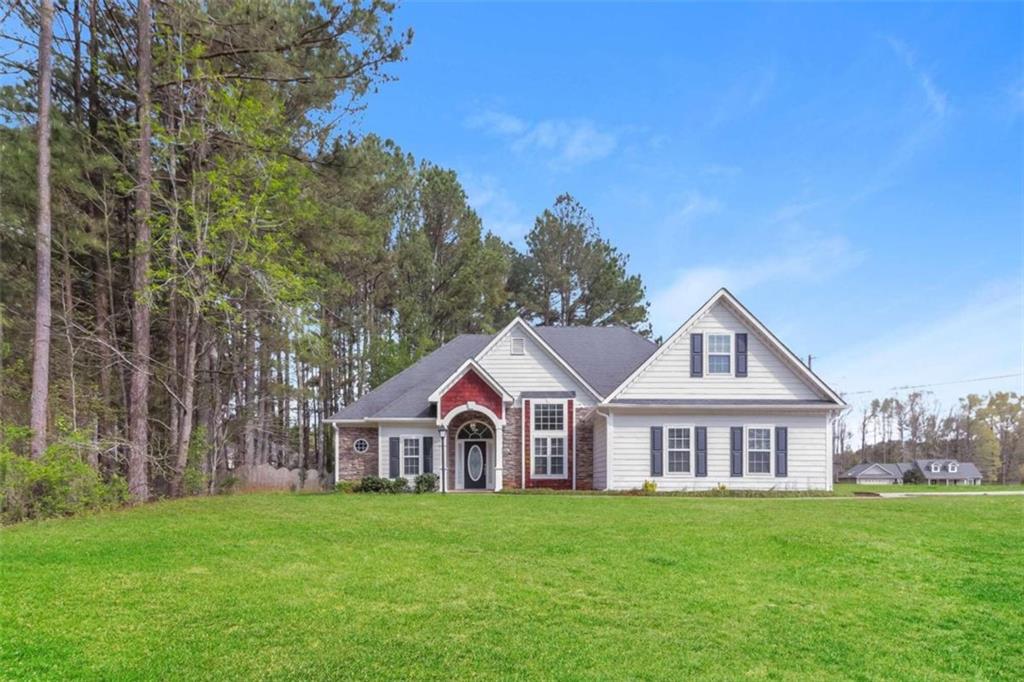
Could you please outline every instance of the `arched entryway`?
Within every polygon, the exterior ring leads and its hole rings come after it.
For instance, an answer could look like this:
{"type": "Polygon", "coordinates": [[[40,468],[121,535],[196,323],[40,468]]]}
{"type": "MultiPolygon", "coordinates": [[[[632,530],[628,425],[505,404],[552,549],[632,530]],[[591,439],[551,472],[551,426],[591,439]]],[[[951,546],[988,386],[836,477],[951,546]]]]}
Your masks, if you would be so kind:
{"type": "Polygon", "coordinates": [[[468,422],[460,427],[456,435],[456,487],[467,490],[478,490],[493,489],[493,471],[496,454],[494,432],[490,425],[481,419],[477,419],[468,422]]]}
{"type": "Polygon", "coordinates": [[[456,491],[491,490],[500,490],[502,486],[502,436],[503,422],[487,408],[466,408],[453,410],[444,421],[447,428],[447,437],[445,461],[447,472],[447,489],[456,491]]]}

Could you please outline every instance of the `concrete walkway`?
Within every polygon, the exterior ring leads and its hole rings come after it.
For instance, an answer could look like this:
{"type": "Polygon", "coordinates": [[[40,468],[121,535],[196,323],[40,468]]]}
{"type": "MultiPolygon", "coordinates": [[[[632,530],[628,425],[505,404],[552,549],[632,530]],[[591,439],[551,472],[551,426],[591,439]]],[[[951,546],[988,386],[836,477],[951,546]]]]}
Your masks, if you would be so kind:
{"type": "Polygon", "coordinates": [[[949,497],[972,496],[1015,496],[1024,495],[1024,490],[1012,490],[1010,491],[976,491],[954,492],[867,492],[854,492],[855,497],[909,498],[907,497],[949,497]]]}

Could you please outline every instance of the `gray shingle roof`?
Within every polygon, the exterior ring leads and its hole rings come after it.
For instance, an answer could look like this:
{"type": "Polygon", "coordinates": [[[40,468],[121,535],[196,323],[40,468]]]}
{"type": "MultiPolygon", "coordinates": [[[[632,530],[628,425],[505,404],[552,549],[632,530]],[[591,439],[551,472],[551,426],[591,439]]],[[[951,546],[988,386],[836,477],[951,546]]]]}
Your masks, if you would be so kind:
{"type": "Polygon", "coordinates": [[[492,335],[465,334],[455,338],[388,380],[336,414],[333,419],[392,418],[404,418],[433,417],[433,411],[428,399],[431,393],[468,359],[474,356],[490,342],[492,335]]]}
{"type": "Polygon", "coordinates": [[[835,406],[835,402],[827,400],[772,399],[722,399],[688,398],[677,399],[665,398],[653,398],[649,399],[615,399],[609,402],[616,405],[649,405],[653,406],[660,405],[683,406],[776,406],[799,407],[817,407],[826,405],[835,406]]]}
{"type": "Polygon", "coordinates": [[[902,479],[903,473],[903,468],[900,464],[878,463],[862,463],[852,467],[841,475],[840,478],[875,478],[888,480],[889,479],[902,479]],[[882,471],[874,471],[864,474],[873,467],[876,467],[882,471]]]}
{"type": "MultiPolygon", "coordinates": [[[[459,336],[382,384],[336,414],[332,419],[399,418],[429,418],[435,416],[428,400],[431,393],[468,359],[474,357],[493,339],[494,335],[467,335],[459,336]]],[[[534,327],[535,332],[571,367],[598,392],[605,396],[658,348],[655,344],[629,329],[620,327],[534,327]]]]}
{"type": "Polygon", "coordinates": [[[978,479],[982,478],[982,474],[972,462],[959,462],[954,459],[917,459],[914,463],[927,480],[957,480],[978,479]],[[931,464],[934,462],[939,463],[942,469],[938,472],[931,472],[931,464]],[[957,464],[957,472],[948,472],[948,466],[951,463],[957,464]]]}
{"type": "Polygon", "coordinates": [[[625,327],[542,327],[534,327],[535,332],[600,394],[605,397],[613,390],[657,349],[656,344],[625,327]]]}
{"type": "Polygon", "coordinates": [[[911,462],[901,462],[892,464],[880,463],[866,463],[858,464],[841,474],[840,478],[890,478],[901,478],[906,471],[916,469],[928,480],[966,480],[983,478],[981,473],[973,463],[947,459],[917,459],[911,462]],[[876,465],[885,471],[890,475],[881,475],[873,472],[863,476],[864,471],[876,465]],[[930,467],[933,461],[941,464],[943,471],[932,473],[930,467]],[[948,463],[954,463],[958,465],[958,471],[954,473],[948,471],[948,463]]]}

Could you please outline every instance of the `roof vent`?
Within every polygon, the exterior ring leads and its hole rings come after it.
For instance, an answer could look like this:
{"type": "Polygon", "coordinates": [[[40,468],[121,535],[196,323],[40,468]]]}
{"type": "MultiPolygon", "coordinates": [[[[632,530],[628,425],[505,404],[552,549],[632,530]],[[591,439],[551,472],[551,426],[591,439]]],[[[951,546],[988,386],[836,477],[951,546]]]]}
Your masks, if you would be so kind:
{"type": "Polygon", "coordinates": [[[515,356],[518,355],[525,355],[525,339],[522,337],[511,337],[511,355],[515,356]]]}

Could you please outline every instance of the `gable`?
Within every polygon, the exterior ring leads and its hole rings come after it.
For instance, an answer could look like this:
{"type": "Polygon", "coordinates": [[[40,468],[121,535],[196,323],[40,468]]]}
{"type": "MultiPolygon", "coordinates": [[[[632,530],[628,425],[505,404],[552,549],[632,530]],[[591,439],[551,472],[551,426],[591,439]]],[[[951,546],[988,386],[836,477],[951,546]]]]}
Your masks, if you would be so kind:
{"type": "Polygon", "coordinates": [[[470,402],[474,402],[487,408],[500,419],[504,419],[503,402],[502,396],[484,379],[474,369],[470,369],[441,395],[439,417],[444,417],[455,408],[470,402]]]}
{"type": "Polygon", "coordinates": [[[796,367],[786,351],[780,351],[777,342],[743,319],[746,315],[726,299],[724,290],[682,328],[632,377],[614,395],[615,400],[704,398],[709,399],[765,399],[811,401],[831,401],[831,397],[807,378],[807,372],[796,367]],[[710,334],[727,334],[746,333],[748,337],[748,377],[736,377],[732,374],[718,376],[705,374],[701,377],[690,377],[691,336],[695,333],[710,334]]]}
{"type": "Polygon", "coordinates": [[[867,468],[860,472],[859,476],[872,477],[896,477],[897,473],[878,463],[874,463],[867,467],[867,468]]]}
{"type": "Polygon", "coordinates": [[[502,332],[475,358],[479,365],[518,401],[522,392],[544,391],[575,392],[578,403],[582,406],[595,405],[595,397],[587,386],[572,375],[554,355],[537,342],[532,333],[521,323],[513,323],[502,332]],[[512,355],[512,337],[523,339],[523,354],[512,355]]]}

